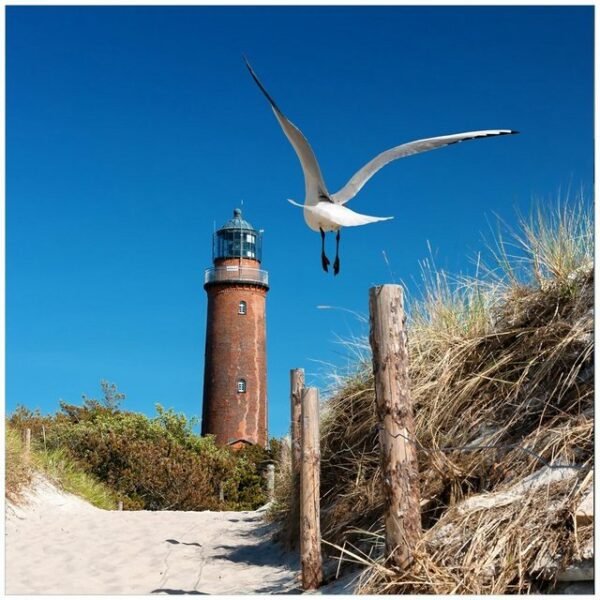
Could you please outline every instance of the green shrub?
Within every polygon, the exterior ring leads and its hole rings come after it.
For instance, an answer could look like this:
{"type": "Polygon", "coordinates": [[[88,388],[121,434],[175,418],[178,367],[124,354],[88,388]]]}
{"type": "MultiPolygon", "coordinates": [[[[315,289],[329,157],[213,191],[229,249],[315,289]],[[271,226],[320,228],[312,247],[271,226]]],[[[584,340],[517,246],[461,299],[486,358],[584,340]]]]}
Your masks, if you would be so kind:
{"type": "Polygon", "coordinates": [[[209,510],[223,509],[242,510],[255,509],[266,501],[261,468],[270,456],[267,450],[254,446],[235,451],[217,446],[212,436],[201,437],[192,432],[197,420],[156,405],[157,415],[151,419],[142,414],[121,411],[119,405],[124,396],[117,391],[116,386],[102,382],[104,398],[100,400],[84,397],[81,407],[61,402],[59,411],[49,418],[21,407],[11,416],[11,424],[16,428],[30,427],[37,442],[43,443],[48,452],[64,451],[88,473],[109,486],[123,501],[125,509],[170,510],[209,510]],[[224,503],[219,498],[220,487],[224,494],[224,503]]]}

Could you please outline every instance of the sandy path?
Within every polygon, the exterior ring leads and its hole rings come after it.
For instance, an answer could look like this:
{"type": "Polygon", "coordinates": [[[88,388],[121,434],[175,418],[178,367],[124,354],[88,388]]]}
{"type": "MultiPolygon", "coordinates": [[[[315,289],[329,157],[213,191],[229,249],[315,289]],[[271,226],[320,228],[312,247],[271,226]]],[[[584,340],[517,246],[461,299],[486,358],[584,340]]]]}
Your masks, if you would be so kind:
{"type": "Polygon", "coordinates": [[[264,520],[264,510],[250,512],[106,511],[98,509],[71,495],[60,492],[53,486],[40,478],[27,496],[27,504],[22,507],[7,507],[6,534],[6,592],[10,594],[131,594],[166,593],[242,594],[253,593],[284,593],[297,590],[298,563],[270,539],[271,528],[264,520]]]}

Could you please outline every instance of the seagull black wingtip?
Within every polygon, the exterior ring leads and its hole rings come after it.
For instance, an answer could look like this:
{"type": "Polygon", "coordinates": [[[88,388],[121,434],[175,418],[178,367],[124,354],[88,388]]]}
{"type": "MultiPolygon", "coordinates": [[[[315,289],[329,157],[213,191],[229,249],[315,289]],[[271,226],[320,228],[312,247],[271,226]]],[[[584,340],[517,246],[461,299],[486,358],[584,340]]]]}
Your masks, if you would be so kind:
{"type": "Polygon", "coordinates": [[[244,53],[242,53],[242,57],[247,68],[250,72],[252,75],[253,73],[253,71],[251,66],[247,57],[244,53]]]}
{"type": "Polygon", "coordinates": [[[279,108],[270,95],[266,90],[260,81],[246,57],[242,55],[249,71],[252,77],[271,105],[280,115],[283,115],[282,111],[279,108]]]}

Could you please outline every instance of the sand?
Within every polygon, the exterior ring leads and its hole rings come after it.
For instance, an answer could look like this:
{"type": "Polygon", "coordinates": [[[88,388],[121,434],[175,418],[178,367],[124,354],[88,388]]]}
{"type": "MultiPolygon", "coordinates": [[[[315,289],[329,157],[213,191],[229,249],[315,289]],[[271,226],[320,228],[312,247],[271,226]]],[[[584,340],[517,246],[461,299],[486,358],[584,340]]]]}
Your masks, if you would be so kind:
{"type": "Polygon", "coordinates": [[[26,493],[24,505],[15,507],[7,503],[6,536],[6,594],[145,594],[156,593],[175,594],[186,593],[223,594],[298,593],[298,560],[271,540],[272,527],[264,520],[266,509],[249,512],[107,511],[96,508],[72,495],[61,492],[41,476],[37,476],[32,489],[26,493]]]}

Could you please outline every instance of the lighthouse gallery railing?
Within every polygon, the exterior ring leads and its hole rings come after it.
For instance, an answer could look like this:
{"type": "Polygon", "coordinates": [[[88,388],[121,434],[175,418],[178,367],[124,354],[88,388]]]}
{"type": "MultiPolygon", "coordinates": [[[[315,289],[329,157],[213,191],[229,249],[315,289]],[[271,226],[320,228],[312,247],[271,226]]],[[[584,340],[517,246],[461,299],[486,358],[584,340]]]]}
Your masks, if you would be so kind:
{"type": "Polygon", "coordinates": [[[227,265],[229,266],[218,267],[206,269],[204,280],[205,284],[230,281],[235,282],[245,282],[258,284],[268,286],[268,272],[263,270],[248,267],[227,265]]]}

